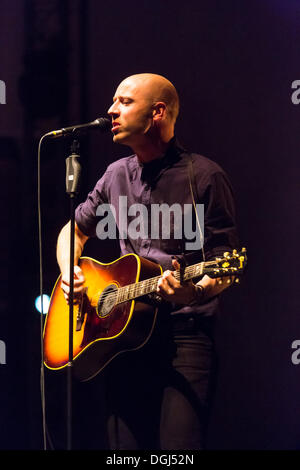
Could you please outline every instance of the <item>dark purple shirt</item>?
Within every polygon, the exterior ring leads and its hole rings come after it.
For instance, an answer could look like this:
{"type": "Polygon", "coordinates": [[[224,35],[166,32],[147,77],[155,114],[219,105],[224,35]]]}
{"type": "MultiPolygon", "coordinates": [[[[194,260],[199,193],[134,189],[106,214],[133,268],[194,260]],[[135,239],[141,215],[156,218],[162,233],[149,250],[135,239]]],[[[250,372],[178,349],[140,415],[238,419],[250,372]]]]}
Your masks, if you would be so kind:
{"type": "MultiPolygon", "coordinates": [[[[88,195],[86,201],[79,205],[76,210],[76,221],[81,231],[86,235],[92,237],[96,236],[97,224],[104,218],[96,215],[97,207],[102,204],[111,204],[115,208],[117,225],[120,217],[119,196],[126,196],[128,209],[132,204],[143,204],[147,211],[148,235],[146,229],[142,237],[132,238],[129,233],[126,238],[120,240],[121,255],[133,253],[162,265],[163,270],[172,269],[172,255],[180,255],[185,252],[187,261],[191,264],[202,261],[202,250],[186,250],[186,244],[187,240],[182,229],[182,238],[178,240],[174,234],[177,228],[171,213],[169,239],[151,237],[151,206],[165,203],[171,206],[175,203],[179,204],[182,209],[186,203],[192,208],[192,198],[190,188],[188,172],[188,161],[192,157],[196,186],[196,192],[194,196],[197,204],[204,204],[204,244],[205,260],[208,261],[224,253],[238,247],[238,241],[236,229],[234,203],[231,186],[225,173],[218,164],[207,158],[199,155],[189,153],[180,146],[176,140],[172,138],[169,148],[163,157],[146,164],[140,163],[136,155],[123,158],[109,165],[105,173],[88,195]]],[[[208,315],[213,314],[217,307],[217,299],[212,299],[205,304],[194,307],[174,305],[173,312],[180,313],[194,311],[208,315]]],[[[127,212],[127,223],[131,223],[138,213],[130,217],[127,212]]],[[[163,227],[159,227],[160,235],[163,227]]],[[[195,220],[192,221],[196,230],[195,220]]]]}

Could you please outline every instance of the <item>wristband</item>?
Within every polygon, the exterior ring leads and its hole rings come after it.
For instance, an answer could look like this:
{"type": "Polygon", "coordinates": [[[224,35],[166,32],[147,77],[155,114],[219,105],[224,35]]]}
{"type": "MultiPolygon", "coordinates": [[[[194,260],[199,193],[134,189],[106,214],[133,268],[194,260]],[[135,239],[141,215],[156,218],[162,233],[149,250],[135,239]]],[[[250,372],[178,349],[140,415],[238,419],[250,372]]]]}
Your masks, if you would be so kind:
{"type": "Polygon", "coordinates": [[[201,304],[202,301],[204,297],[204,292],[205,290],[203,286],[198,284],[195,284],[194,287],[194,297],[192,301],[187,305],[190,305],[201,304]]]}

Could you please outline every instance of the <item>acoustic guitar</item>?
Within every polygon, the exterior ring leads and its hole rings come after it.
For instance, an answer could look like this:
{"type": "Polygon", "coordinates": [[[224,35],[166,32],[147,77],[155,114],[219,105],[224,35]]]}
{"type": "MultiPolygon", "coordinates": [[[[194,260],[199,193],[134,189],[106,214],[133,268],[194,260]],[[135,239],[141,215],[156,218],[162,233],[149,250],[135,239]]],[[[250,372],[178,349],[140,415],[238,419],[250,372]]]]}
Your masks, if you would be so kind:
{"type": "MultiPolygon", "coordinates": [[[[159,303],[156,291],[158,281],[163,272],[161,266],[134,254],[128,254],[110,263],[102,263],[87,257],[81,257],[79,263],[85,278],[85,289],[80,302],[74,306],[73,335],[73,365],[75,375],[81,380],[87,380],[92,378],[106,366],[114,357],[123,352],[137,349],[143,346],[151,336],[155,324],[159,303]]],[[[69,307],[64,297],[61,287],[61,276],[59,276],[53,290],[45,323],[43,340],[44,348],[44,362],[48,369],[58,370],[66,367],[69,361],[69,307]]],[[[246,250],[244,247],[239,253],[235,250],[231,253],[224,253],[223,258],[217,258],[212,261],[198,263],[187,267],[182,271],[175,271],[175,277],[182,282],[192,279],[200,278],[206,274],[212,278],[221,278],[225,276],[234,276],[237,282],[244,269],[247,261],[246,250]]]]}

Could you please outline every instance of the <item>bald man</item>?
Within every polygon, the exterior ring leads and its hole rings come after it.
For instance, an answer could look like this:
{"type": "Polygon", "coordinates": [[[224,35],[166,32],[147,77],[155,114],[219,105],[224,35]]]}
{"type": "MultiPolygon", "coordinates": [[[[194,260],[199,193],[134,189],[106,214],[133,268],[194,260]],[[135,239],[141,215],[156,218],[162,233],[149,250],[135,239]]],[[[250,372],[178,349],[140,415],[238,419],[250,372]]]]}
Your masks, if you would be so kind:
{"type": "MultiPolygon", "coordinates": [[[[151,237],[152,233],[127,234],[119,239],[121,255],[135,253],[162,266],[163,274],[158,282],[157,293],[162,300],[153,334],[145,346],[134,353],[124,353],[117,358],[105,369],[107,392],[107,426],[109,447],[113,449],[201,449],[205,447],[205,434],[212,386],[215,370],[215,359],[213,341],[213,322],[218,306],[218,298],[222,290],[230,285],[230,280],[221,284],[205,275],[197,282],[180,282],[173,273],[180,268],[179,262],[210,260],[236,247],[237,241],[232,190],[226,174],[216,163],[202,156],[188,152],[180,146],[174,134],[174,129],[179,110],[179,99],[176,89],[170,81],[160,75],[145,73],[131,76],[122,81],[116,91],[108,113],[112,121],[113,142],[130,146],[134,154],[111,163],[86,200],[76,208],[74,288],[75,302],[80,300],[86,282],[78,263],[86,241],[91,237],[100,236],[97,213],[97,207],[108,203],[114,207],[117,226],[120,221],[121,209],[120,196],[125,196],[129,207],[139,204],[146,208],[147,223],[151,221],[151,209],[163,203],[171,207],[175,204],[192,206],[193,198],[200,204],[204,204],[204,248],[189,252],[184,233],[180,239],[175,237],[176,225],[173,219],[170,238],[157,237],[151,237]],[[193,170],[195,185],[193,194],[189,165],[190,161],[193,170]]],[[[57,245],[57,257],[62,275],[62,286],[67,303],[69,296],[69,223],[60,232],[57,245]]]]}

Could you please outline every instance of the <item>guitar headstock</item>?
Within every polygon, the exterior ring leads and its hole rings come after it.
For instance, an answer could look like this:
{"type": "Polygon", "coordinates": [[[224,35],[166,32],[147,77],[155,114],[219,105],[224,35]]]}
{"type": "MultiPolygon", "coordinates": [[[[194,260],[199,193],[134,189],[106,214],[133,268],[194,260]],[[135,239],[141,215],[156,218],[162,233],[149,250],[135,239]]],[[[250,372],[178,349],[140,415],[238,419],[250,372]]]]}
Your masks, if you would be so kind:
{"type": "MultiPolygon", "coordinates": [[[[234,276],[234,282],[239,284],[239,276],[243,273],[247,263],[247,253],[246,248],[242,248],[240,252],[234,249],[231,254],[229,251],[224,253],[222,258],[218,257],[215,260],[209,268],[205,270],[207,275],[212,278],[220,278],[228,276],[234,276]]],[[[223,281],[220,279],[220,284],[223,281]]]]}

